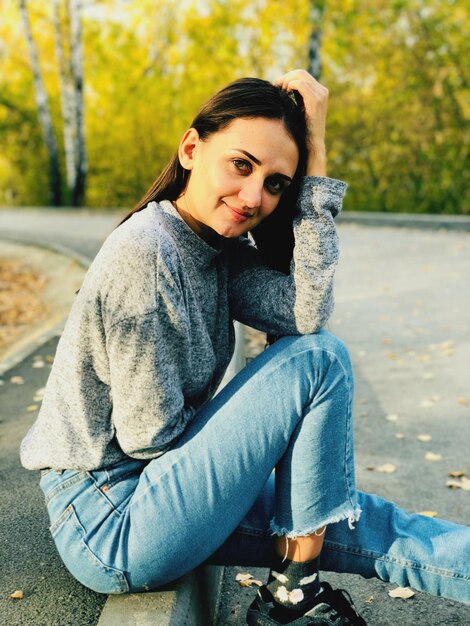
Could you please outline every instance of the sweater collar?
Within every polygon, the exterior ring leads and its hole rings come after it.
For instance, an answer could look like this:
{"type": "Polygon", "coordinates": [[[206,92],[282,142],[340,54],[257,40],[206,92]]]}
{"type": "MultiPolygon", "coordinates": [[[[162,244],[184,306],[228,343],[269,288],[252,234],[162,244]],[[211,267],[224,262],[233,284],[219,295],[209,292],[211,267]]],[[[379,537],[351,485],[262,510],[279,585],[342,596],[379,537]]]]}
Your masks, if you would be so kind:
{"type": "Polygon", "coordinates": [[[215,248],[206,242],[189,227],[174,206],[170,200],[162,200],[158,203],[168,219],[167,221],[181,244],[192,256],[203,264],[208,264],[223,251],[223,240],[221,240],[221,248],[215,248]]]}

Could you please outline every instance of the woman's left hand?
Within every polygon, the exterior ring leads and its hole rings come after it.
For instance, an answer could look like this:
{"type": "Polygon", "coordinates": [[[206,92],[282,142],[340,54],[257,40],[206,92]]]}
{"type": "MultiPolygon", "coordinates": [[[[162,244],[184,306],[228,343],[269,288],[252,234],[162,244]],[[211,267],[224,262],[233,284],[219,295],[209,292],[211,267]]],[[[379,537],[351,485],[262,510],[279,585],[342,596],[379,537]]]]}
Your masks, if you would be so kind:
{"type": "Polygon", "coordinates": [[[325,144],[326,120],[329,94],[328,89],[321,84],[304,69],[288,71],[273,83],[289,92],[297,90],[303,99],[307,128],[307,147],[308,151],[307,168],[307,175],[318,176],[326,176],[326,149],[325,144]]]}

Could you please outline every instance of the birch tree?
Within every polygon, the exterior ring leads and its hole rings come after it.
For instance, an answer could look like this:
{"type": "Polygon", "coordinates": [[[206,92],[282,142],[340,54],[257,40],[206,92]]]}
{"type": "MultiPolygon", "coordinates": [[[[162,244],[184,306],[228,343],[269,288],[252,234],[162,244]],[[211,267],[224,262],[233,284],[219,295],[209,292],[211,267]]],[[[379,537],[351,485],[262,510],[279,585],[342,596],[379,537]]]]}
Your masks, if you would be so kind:
{"type": "Polygon", "coordinates": [[[67,187],[69,192],[70,201],[73,206],[80,206],[84,199],[87,168],[87,159],[85,146],[84,125],[83,76],[83,60],[81,26],[81,0],[69,0],[66,6],[66,20],[61,20],[61,0],[53,0],[54,29],[55,33],[55,48],[59,69],[60,92],[67,187]]]}
{"type": "Polygon", "coordinates": [[[322,32],[322,24],[325,5],[325,0],[310,0],[310,20],[311,28],[308,45],[308,71],[313,75],[315,79],[320,80],[321,74],[321,65],[320,48],[322,32]]]}
{"type": "Polygon", "coordinates": [[[61,192],[61,178],[58,146],[54,129],[53,127],[48,95],[44,83],[39,62],[39,58],[32,32],[29,16],[27,0],[19,0],[19,7],[21,15],[25,37],[27,43],[31,67],[34,81],[34,90],[38,116],[48,155],[49,183],[49,202],[54,206],[60,206],[62,197],[61,192]]]}

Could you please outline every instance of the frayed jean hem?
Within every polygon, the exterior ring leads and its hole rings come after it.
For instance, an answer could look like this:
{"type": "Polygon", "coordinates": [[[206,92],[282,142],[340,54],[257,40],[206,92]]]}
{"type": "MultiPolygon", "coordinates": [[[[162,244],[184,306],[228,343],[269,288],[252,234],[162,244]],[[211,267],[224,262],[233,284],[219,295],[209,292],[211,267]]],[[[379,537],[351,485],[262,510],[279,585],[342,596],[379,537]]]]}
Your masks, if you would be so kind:
{"type": "Polygon", "coordinates": [[[317,531],[327,526],[340,522],[344,520],[348,520],[349,529],[354,530],[354,523],[359,521],[362,510],[359,506],[352,507],[348,506],[348,508],[341,512],[329,516],[324,521],[306,529],[291,529],[278,525],[273,517],[270,523],[270,528],[272,535],[283,536],[287,537],[289,539],[295,539],[298,537],[303,537],[318,533],[317,531]]]}

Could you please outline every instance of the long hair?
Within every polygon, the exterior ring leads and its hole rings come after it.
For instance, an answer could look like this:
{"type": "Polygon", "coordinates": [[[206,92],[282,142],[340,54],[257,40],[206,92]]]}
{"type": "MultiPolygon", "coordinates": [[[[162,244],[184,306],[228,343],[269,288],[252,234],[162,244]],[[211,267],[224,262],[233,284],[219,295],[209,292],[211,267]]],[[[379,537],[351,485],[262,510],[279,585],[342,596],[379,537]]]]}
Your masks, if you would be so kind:
{"type": "MultiPolygon", "coordinates": [[[[295,97],[265,80],[254,78],[242,78],[231,83],[211,97],[196,116],[190,126],[198,131],[199,137],[203,140],[226,127],[236,118],[265,118],[279,120],[283,122],[288,133],[296,143],[299,154],[299,163],[292,182],[283,194],[274,212],[252,230],[253,237],[266,262],[274,268],[288,273],[294,245],[293,226],[300,180],[305,173],[306,165],[306,124],[302,98],[296,93],[295,97]]],[[[135,207],[120,223],[125,222],[130,216],[146,207],[149,202],[164,200],[176,200],[186,188],[190,172],[181,167],[177,151],[165,168],[135,207]]]]}

